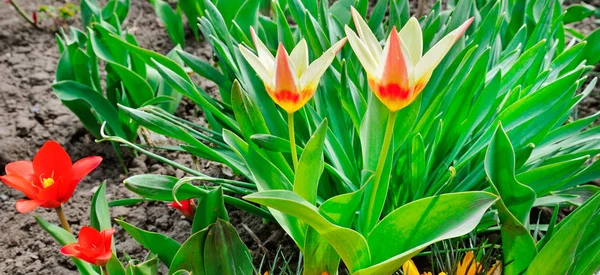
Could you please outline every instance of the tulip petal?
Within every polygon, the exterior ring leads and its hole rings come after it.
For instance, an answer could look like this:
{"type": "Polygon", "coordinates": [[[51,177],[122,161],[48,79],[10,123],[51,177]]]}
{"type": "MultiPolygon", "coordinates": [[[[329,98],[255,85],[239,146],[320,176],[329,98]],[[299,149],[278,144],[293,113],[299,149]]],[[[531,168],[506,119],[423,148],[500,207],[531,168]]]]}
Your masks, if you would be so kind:
{"type": "Polygon", "coordinates": [[[271,87],[273,86],[272,79],[272,72],[269,71],[258,57],[245,47],[240,44],[239,47],[240,52],[249,64],[255,71],[259,77],[263,82],[266,86],[271,87]]]}
{"type": "MultiPolygon", "coordinates": [[[[326,51],[323,54],[323,55],[311,63],[305,73],[301,76],[300,80],[301,86],[303,91],[308,90],[314,91],[317,87],[320,79],[326,71],[334,59],[336,55],[339,51],[344,45],[347,39],[345,38],[336,43],[326,51]]],[[[307,101],[310,97],[307,99],[302,99],[307,101]]]]}
{"type": "Polygon", "coordinates": [[[44,201],[36,200],[18,200],[16,203],[16,208],[18,212],[23,213],[27,213],[33,210],[38,207],[44,203],[44,201]]]}
{"type": "Polygon", "coordinates": [[[108,250],[96,257],[95,256],[94,264],[97,265],[101,266],[106,265],[108,261],[112,258],[112,254],[113,255],[111,250],[108,250]]]}
{"type": "Polygon", "coordinates": [[[360,15],[356,9],[352,5],[351,9],[352,17],[359,36],[364,42],[375,60],[379,59],[382,53],[382,49],[380,44],[378,40],[371,30],[368,25],[360,15]]]}
{"type": "Polygon", "coordinates": [[[71,172],[72,166],[71,158],[64,149],[64,148],[54,141],[50,140],[43,145],[34,157],[33,162],[33,167],[36,175],[42,178],[49,178],[51,177],[55,179],[60,178],[71,178],[72,176],[71,172]]]}
{"type": "Polygon", "coordinates": [[[26,196],[31,199],[36,199],[39,191],[38,187],[35,186],[29,181],[18,175],[11,174],[0,177],[0,180],[9,186],[21,192],[26,196]]]}
{"type": "Polygon", "coordinates": [[[380,81],[384,86],[392,83],[400,85],[402,87],[408,87],[409,81],[406,63],[406,58],[402,50],[402,47],[399,35],[394,26],[391,32],[384,48],[383,54],[379,66],[378,71],[381,76],[380,81]]]}
{"type": "Polygon", "coordinates": [[[103,235],[95,229],[91,227],[87,226],[83,226],[80,231],[78,237],[78,242],[81,247],[85,248],[89,248],[89,247],[102,245],[103,243],[102,244],[103,235]]]}
{"type": "Polygon", "coordinates": [[[75,184],[77,183],[86,176],[98,166],[102,161],[102,157],[96,156],[91,156],[79,160],[73,164],[72,169],[72,179],[75,184]]]}
{"type": "Polygon", "coordinates": [[[265,45],[258,37],[253,27],[250,27],[251,36],[258,54],[259,59],[261,60],[266,68],[272,68],[275,64],[275,59],[271,53],[265,45]]]}
{"type": "Polygon", "coordinates": [[[110,251],[112,246],[112,237],[114,233],[115,230],[112,228],[111,228],[101,231],[101,233],[103,240],[103,244],[105,248],[105,249],[110,251]]]}
{"type": "Polygon", "coordinates": [[[6,174],[11,174],[18,175],[26,179],[28,179],[34,174],[33,163],[30,161],[15,161],[17,162],[12,162],[6,165],[5,168],[6,174]]]}
{"type": "Polygon", "coordinates": [[[306,41],[303,38],[299,43],[292,51],[290,55],[290,59],[296,70],[296,75],[299,77],[305,72],[309,64],[308,55],[308,49],[306,41]]]}
{"type": "Polygon", "coordinates": [[[436,68],[446,55],[460,36],[464,33],[469,26],[473,20],[473,18],[471,18],[461,25],[461,26],[454,30],[444,37],[437,43],[423,56],[415,67],[415,77],[418,86],[420,82],[423,87],[426,82],[427,83],[432,74],[434,69],[436,68]]]}
{"type": "Polygon", "coordinates": [[[374,77],[380,77],[377,73],[377,67],[378,62],[369,51],[369,50],[363,41],[347,26],[345,26],[345,32],[347,36],[349,43],[356,55],[361,64],[369,76],[374,77]]]}
{"type": "Polygon", "coordinates": [[[64,246],[60,249],[60,251],[63,255],[71,257],[78,257],[78,256],[80,253],[79,249],[79,244],[77,243],[72,243],[64,246]]]}
{"type": "Polygon", "coordinates": [[[298,80],[296,75],[294,72],[295,70],[282,44],[280,44],[278,50],[276,58],[275,81],[275,89],[269,93],[274,100],[274,101],[289,113],[293,112],[300,108],[298,105],[300,102],[300,94],[298,90],[298,80]]]}
{"type": "Polygon", "coordinates": [[[402,265],[403,274],[406,275],[419,275],[419,272],[417,268],[412,260],[409,260],[402,265]]]}
{"type": "Polygon", "coordinates": [[[423,40],[422,35],[422,31],[420,25],[418,21],[415,17],[411,17],[407,23],[403,27],[399,32],[400,38],[404,43],[407,46],[408,54],[412,63],[413,64],[417,64],[422,56],[423,40]]]}

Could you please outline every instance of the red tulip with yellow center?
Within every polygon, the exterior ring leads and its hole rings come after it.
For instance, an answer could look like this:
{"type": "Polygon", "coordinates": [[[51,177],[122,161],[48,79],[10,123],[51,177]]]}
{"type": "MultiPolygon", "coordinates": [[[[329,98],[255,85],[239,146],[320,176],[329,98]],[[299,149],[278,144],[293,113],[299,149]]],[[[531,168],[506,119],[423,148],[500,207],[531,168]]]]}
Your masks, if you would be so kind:
{"type": "Polygon", "coordinates": [[[37,153],[32,161],[18,161],[7,164],[5,168],[6,174],[0,178],[5,184],[23,193],[30,200],[18,200],[16,204],[17,210],[22,213],[29,212],[40,206],[46,208],[57,208],[70,199],[78,183],[83,178],[98,166],[103,159],[98,156],[93,156],[84,158],[72,164],[71,158],[61,146],[54,141],[47,141],[37,153]]]}
{"type": "Polygon", "coordinates": [[[392,112],[398,111],[412,103],[423,89],[430,79],[433,72],[458,39],[462,36],[473,20],[473,18],[469,19],[459,27],[445,36],[426,53],[422,55],[423,48],[422,31],[416,18],[412,17],[399,32],[393,27],[383,49],[378,40],[372,32],[367,24],[352,6],[352,15],[358,35],[346,25],[345,30],[350,44],[367,74],[370,88],[383,104],[392,112]]]}

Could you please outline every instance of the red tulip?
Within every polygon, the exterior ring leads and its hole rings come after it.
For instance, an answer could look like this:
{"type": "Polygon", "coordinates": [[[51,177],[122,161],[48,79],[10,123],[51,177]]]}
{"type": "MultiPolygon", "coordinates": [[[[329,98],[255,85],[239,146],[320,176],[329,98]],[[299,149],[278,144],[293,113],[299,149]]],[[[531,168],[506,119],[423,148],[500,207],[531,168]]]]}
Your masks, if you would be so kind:
{"type": "Polygon", "coordinates": [[[175,202],[167,204],[167,205],[176,209],[181,212],[184,216],[190,219],[193,219],[195,213],[196,207],[192,199],[187,199],[189,200],[184,200],[179,202],[175,202]]]}
{"type": "Polygon", "coordinates": [[[106,264],[112,256],[112,236],[114,232],[114,229],[109,229],[99,232],[91,227],[85,226],[81,228],[78,238],[78,242],[69,244],[61,248],[60,252],[67,256],[74,257],[95,265],[102,266],[106,265],[106,264]]]}
{"type": "Polygon", "coordinates": [[[98,166],[103,159],[98,156],[93,156],[84,158],[74,163],[64,149],[56,142],[51,140],[46,142],[34,157],[33,162],[29,161],[23,161],[11,162],[5,166],[6,175],[1,177],[0,180],[9,186],[22,192],[30,200],[19,200],[16,204],[16,209],[22,213],[30,212],[39,206],[46,208],[57,208],[70,199],[79,181],[98,166]]]}

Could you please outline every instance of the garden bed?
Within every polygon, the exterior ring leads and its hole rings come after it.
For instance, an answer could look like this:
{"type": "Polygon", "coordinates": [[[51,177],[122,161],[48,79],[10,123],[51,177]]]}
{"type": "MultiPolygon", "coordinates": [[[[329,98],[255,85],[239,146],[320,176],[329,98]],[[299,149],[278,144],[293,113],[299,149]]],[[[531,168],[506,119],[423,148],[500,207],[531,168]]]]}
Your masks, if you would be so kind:
{"type": "MultiPolygon", "coordinates": [[[[22,20],[9,5],[1,4],[0,9],[0,171],[8,162],[24,159],[30,159],[46,140],[52,139],[62,144],[74,160],[91,155],[100,155],[105,159],[98,168],[82,181],[73,197],[66,205],[66,214],[76,233],[82,225],[88,224],[89,202],[94,192],[102,181],[107,180],[107,197],[109,201],[134,195],[122,186],[125,175],[109,143],[97,144],[75,116],[63,105],[50,89],[59,55],[53,31],[35,29],[22,20]]],[[[14,204],[23,194],[0,184],[0,274],[77,274],[76,268],[68,258],[57,254],[59,245],[49,237],[35,221],[32,215],[38,215],[52,222],[58,222],[53,211],[40,208],[31,214],[22,215],[17,213],[14,204]]],[[[287,256],[297,256],[297,250],[291,239],[274,223],[266,224],[259,218],[231,208],[229,215],[245,244],[250,248],[257,264],[266,253],[268,258],[272,259],[278,248],[283,246],[283,254],[287,256]],[[260,248],[255,237],[263,244],[260,248]]],[[[140,228],[165,234],[180,242],[186,241],[192,224],[182,217],[180,213],[162,203],[151,202],[129,207],[112,207],[112,218],[120,218],[140,228]]],[[[136,36],[142,47],[161,53],[167,53],[173,46],[163,27],[159,25],[152,7],[147,1],[133,1],[126,25],[136,36]]],[[[180,177],[185,175],[183,171],[173,169],[144,156],[128,158],[127,165],[130,175],[149,173],[170,175],[180,177]]],[[[117,251],[141,260],[147,252],[116,225],[117,230],[115,234],[117,251]]],[[[203,160],[199,162],[200,171],[208,175],[218,177],[228,177],[232,175],[229,169],[222,165],[203,160]]],[[[210,48],[203,42],[193,42],[193,36],[189,31],[186,35],[187,46],[186,51],[206,59],[211,56],[210,48]]],[[[201,114],[195,105],[184,100],[176,115],[192,120],[200,120],[201,114]]],[[[600,95],[597,89],[584,101],[581,107],[582,116],[597,112],[600,95]]],[[[170,158],[188,166],[194,165],[188,154],[169,154],[170,158]]],[[[576,27],[585,34],[594,29],[594,20],[587,20],[585,24],[580,24],[576,27]]],[[[34,10],[43,1],[27,1],[22,7],[27,10],[34,10]]],[[[214,91],[217,87],[212,83],[198,82],[207,91],[214,91]]],[[[79,21],[69,22],[74,26],[80,26],[79,21]]],[[[591,4],[599,5],[599,0],[591,4]]]]}

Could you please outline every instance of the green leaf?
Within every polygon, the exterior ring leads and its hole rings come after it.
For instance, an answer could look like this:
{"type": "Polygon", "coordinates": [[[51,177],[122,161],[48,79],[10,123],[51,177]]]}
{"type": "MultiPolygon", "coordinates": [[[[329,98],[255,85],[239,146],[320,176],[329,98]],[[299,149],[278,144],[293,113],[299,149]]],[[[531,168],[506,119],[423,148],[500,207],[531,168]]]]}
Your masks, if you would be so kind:
{"type": "Polygon", "coordinates": [[[146,231],[138,228],[124,221],[120,220],[116,220],[119,225],[132,237],[139,243],[147,249],[153,253],[157,254],[158,258],[168,267],[169,267],[175,256],[173,251],[177,251],[180,249],[181,245],[174,240],[164,235],[158,233],[146,231]]]}
{"type": "Polygon", "coordinates": [[[399,269],[403,263],[432,243],[442,240],[457,237],[468,233],[476,227],[485,212],[498,198],[492,194],[485,192],[461,192],[426,198],[409,203],[395,210],[381,220],[369,234],[367,239],[372,255],[371,267],[360,270],[354,274],[390,274],[399,269]]]}
{"type": "Polygon", "coordinates": [[[88,87],[77,82],[69,80],[57,82],[51,86],[59,98],[64,101],[68,101],[83,100],[89,104],[101,118],[106,121],[111,130],[115,132],[116,135],[125,139],[128,139],[122,127],[117,110],[114,107],[109,101],[100,94],[88,87]]]}
{"type": "MultiPolygon", "coordinates": [[[[199,75],[213,82],[223,89],[230,92],[232,83],[230,79],[228,78],[215,68],[209,64],[205,61],[195,56],[184,51],[178,50],[176,52],[186,65],[199,75]]],[[[224,97],[223,100],[229,100],[228,98],[224,97]]]]}
{"type": "Polygon", "coordinates": [[[487,150],[485,161],[485,169],[493,190],[500,195],[500,199],[497,204],[499,217],[502,224],[501,231],[503,243],[504,263],[512,263],[504,267],[504,271],[507,275],[520,274],[526,270],[528,265],[535,256],[537,251],[534,241],[526,227],[529,217],[529,213],[536,197],[534,191],[529,187],[518,182],[515,177],[515,158],[514,151],[509,139],[501,125],[499,124],[487,150]]]}
{"type": "Polygon", "coordinates": [[[90,226],[99,231],[108,229],[112,228],[110,213],[108,205],[106,198],[106,182],[103,182],[95,193],[92,199],[90,211],[90,226]]]}
{"type": "Polygon", "coordinates": [[[158,258],[156,254],[151,254],[145,260],[145,261],[141,263],[137,263],[136,261],[131,260],[128,264],[126,270],[126,275],[154,275],[158,274],[158,258]]]}
{"type": "Polygon", "coordinates": [[[357,232],[350,229],[338,226],[332,223],[320,214],[317,208],[293,192],[284,190],[271,190],[252,194],[244,197],[244,199],[264,205],[273,208],[290,215],[297,217],[312,227],[324,238],[332,245],[341,257],[351,273],[370,264],[370,252],[365,239],[357,232]]]}
{"type": "MultiPolygon", "coordinates": [[[[62,228],[58,226],[52,224],[42,218],[38,216],[34,216],[36,220],[41,227],[47,232],[60,244],[64,246],[68,244],[77,242],[73,236],[68,232],[62,228]]],[[[80,274],[85,275],[97,275],[98,273],[93,269],[92,265],[79,259],[71,257],[77,268],[80,274]]]]}
{"type": "Polygon", "coordinates": [[[217,218],[216,222],[211,226],[206,237],[204,248],[204,262],[205,274],[225,274],[238,275],[253,274],[252,258],[247,247],[241,240],[237,232],[233,226],[227,222],[217,218]]]}
{"type": "Polygon", "coordinates": [[[324,168],[323,152],[323,148],[327,130],[327,119],[325,119],[318,127],[313,135],[309,140],[299,160],[298,166],[295,174],[293,190],[296,193],[312,204],[316,204],[317,198],[317,193],[319,181],[324,168]]]}
{"type": "Polygon", "coordinates": [[[196,212],[193,220],[192,229],[192,233],[195,233],[205,228],[214,223],[219,219],[226,221],[229,221],[227,210],[225,208],[222,189],[221,187],[217,187],[217,189],[212,190],[202,198],[199,200],[196,212]]]}
{"type": "Polygon", "coordinates": [[[152,0],[153,5],[157,16],[164,24],[170,37],[174,44],[183,46],[185,40],[182,19],[180,14],[173,11],[167,2],[160,0],[152,0]]]}
{"type": "Polygon", "coordinates": [[[191,235],[183,244],[175,254],[169,270],[169,274],[176,274],[180,270],[186,270],[195,275],[202,275],[206,274],[204,271],[204,246],[209,228],[204,229],[191,235]]]}
{"type": "Polygon", "coordinates": [[[569,6],[566,10],[566,12],[563,18],[563,23],[566,24],[577,22],[581,21],[593,15],[596,10],[596,8],[595,7],[588,4],[582,2],[581,4],[576,4],[569,6]]]}
{"type": "Polygon", "coordinates": [[[600,208],[600,193],[598,193],[587,202],[572,213],[557,226],[561,227],[555,232],[553,236],[533,260],[524,275],[545,274],[566,274],[569,269],[574,262],[577,249],[579,246],[584,245],[582,237],[587,229],[587,225],[592,221],[592,217],[596,216],[600,208]]]}

